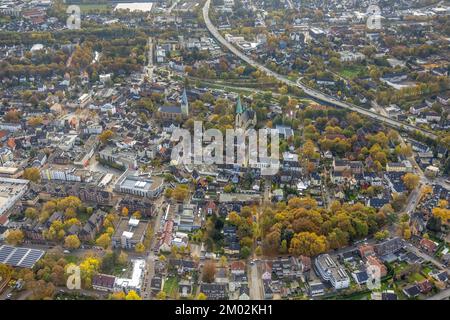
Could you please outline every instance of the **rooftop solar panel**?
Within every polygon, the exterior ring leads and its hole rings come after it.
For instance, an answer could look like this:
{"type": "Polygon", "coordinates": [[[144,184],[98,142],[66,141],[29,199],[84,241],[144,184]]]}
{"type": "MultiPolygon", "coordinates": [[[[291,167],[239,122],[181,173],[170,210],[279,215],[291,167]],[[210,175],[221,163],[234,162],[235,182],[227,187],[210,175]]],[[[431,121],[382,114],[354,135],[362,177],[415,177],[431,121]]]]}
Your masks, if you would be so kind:
{"type": "Polygon", "coordinates": [[[10,254],[14,251],[14,248],[9,246],[3,246],[1,247],[0,248],[0,261],[1,263],[5,263],[10,254]]]}
{"type": "Polygon", "coordinates": [[[4,245],[0,247],[0,263],[7,264],[15,267],[32,268],[37,261],[39,261],[45,253],[45,251],[41,250],[26,248],[17,248],[10,246],[4,245]]]}

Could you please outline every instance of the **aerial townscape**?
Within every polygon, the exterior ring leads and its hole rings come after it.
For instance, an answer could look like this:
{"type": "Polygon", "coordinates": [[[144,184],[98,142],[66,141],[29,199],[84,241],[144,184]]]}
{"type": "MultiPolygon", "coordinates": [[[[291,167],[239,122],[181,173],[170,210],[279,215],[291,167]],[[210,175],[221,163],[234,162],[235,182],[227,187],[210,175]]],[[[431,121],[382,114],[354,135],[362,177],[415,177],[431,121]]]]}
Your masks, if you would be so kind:
{"type": "Polygon", "coordinates": [[[0,0],[0,300],[450,300],[450,0],[137,0],[0,0]],[[272,132],[270,150],[251,161],[251,133],[260,132],[272,132]],[[242,161],[211,161],[206,155],[209,150],[214,159],[239,159],[239,150],[246,151],[242,161]]]}

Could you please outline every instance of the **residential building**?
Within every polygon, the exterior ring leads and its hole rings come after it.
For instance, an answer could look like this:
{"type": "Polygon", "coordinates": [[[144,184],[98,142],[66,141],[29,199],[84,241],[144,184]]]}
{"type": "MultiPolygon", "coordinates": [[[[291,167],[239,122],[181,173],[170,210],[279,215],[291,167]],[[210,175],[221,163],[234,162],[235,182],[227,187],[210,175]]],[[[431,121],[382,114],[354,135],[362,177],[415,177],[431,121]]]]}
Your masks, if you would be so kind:
{"type": "Polygon", "coordinates": [[[114,289],[114,285],[117,277],[113,276],[104,274],[97,274],[93,276],[92,281],[92,288],[95,290],[108,292],[108,291],[112,292],[114,289]]]}
{"type": "Polygon", "coordinates": [[[143,243],[145,235],[147,231],[149,223],[147,220],[140,220],[132,218],[128,218],[122,217],[117,224],[115,231],[111,239],[114,248],[134,249],[137,244],[143,243]]]}
{"type": "Polygon", "coordinates": [[[344,268],[339,265],[339,263],[333,260],[330,255],[326,254],[321,254],[316,258],[315,263],[316,270],[317,270],[323,280],[330,282],[332,286],[336,289],[343,289],[349,287],[350,283],[350,280],[344,268]]]}

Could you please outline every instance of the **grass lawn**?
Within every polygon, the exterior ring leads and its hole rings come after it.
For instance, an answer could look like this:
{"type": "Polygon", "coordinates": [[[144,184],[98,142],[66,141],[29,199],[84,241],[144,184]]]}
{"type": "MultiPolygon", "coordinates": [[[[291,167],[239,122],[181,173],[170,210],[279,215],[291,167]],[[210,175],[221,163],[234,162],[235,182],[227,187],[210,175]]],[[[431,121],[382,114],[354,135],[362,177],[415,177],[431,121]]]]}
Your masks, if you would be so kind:
{"type": "Polygon", "coordinates": [[[166,294],[167,296],[172,298],[176,298],[178,291],[178,279],[175,277],[170,277],[164,282],[164,286],[163,290],[166,294]]]}
{"type": "Polygon", "coordinates": [[[432,270],[429,266],[427,266],[423,268],[422,271],[424,274],[428,275],[432,270]]]}
{"type": "Polygon", "coordinates": [[[419,282],[425,279],[420,273],[414,273],[408,276],[408,281],[412,283],[413,282],[419,281],[417,282],[419,282]]]}
{"type": "Polygon", "coordinates": [[[338,73],[343,77],[347,79],[353,79],[357,77],[361,73],[366,74],[366,67],[364,66],[355,65],[353,66],[347,66],[339,71],[338,73]]]}
{"type": "Polygon", "coordinates": [[[80,261],[79,257],[78,257],[74,255],[67,255],[63,258],[69,263],[78,264],[79,260],[80,261]]]}
{"type": "Polygon", "coordinates": [[[401,272],[404,268],[408,266],[409,265],[405,262],[398,262],[393,265],[394,273],[397,274],[401,272]]]}

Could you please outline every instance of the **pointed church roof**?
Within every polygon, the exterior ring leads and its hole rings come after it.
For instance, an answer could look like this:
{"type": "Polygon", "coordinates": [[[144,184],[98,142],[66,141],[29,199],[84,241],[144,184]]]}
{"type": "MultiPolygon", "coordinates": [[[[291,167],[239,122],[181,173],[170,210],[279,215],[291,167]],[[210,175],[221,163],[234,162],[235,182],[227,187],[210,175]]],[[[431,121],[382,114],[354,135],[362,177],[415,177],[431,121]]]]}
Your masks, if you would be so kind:
{"type": "Polygon", "coordinates": [[[244,108],[242,106],[240,96],[238,96],[238,98],[236,106],[236,114],[240,114],[244,112],[244,108]]]}
{"type": "Polygon", "coordinates": [[[181,99],[183,104],[187,105],[188,104],[188,100],[186,92],[186,89],[184,88],[181,99]]]}

